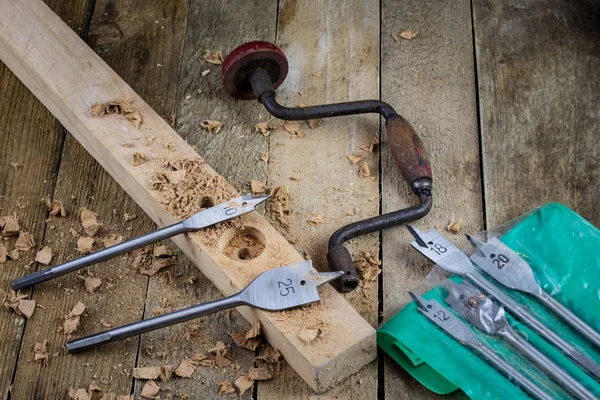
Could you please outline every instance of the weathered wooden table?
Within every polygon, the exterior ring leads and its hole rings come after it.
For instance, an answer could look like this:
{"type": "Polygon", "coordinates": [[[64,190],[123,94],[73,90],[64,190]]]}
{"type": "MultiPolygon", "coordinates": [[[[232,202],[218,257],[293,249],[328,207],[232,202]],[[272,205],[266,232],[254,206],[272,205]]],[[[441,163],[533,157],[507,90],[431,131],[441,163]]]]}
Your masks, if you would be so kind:
{"type": "MultiPolygon", "coordinates": [[[[227,52],[246,40],[261,39],[277,43],[289,55],[290,74],[278,92],[280,101],[294,105],[371,98],[388,101],[417,128],[431,155],[435,178],[434,209],[417,227],[445,227],[453,217],[463,222],[463,231],[474,232],[503,223],[547,201],[562,201],[599,226],[600,212],[593,207],[600,173],[597,133],[600,129],[600,7],[597,2],[556,0],[534,1],[357,1],[256,0],[252,2],[187,0],[158,1],[48,0],[48,4],[116,71],[204,157],[208,163],[243,191],[251,179],[287,186],[293,197],[292,224],[286,236],[320,268],[326,266],[325,253],[328,236],[342,224],[406,206],[413,201],[388,155],[383,131],[381,152],[364,154],[372,175],[361,179],[347,158],[380,134],[378,117],[357,116],[325,121],[314,130],[302,124],[300,138],[278,129],[267,136],[254,132],[254,124],[268,117],[259,104],[234,101],[221,90],[218,67],[203,60],[205,50],[227,52]],[[199,128],[204,119],[224,121],[223,130],[215,135],[199,128]],[[391,37],[408,28],[418,33],[412,40],[391,37]],[[324,221],[314,227],[306,222],[319,214],[324,221]]],[[[130,272],[131,257],[122,257],[90,270],[105,281],[100,291],[90,295],[75,275],[28,292],[41,306],[28,321],[4,309],[0,314],[0,392],[3,399],[67,398],[68,388],[86,387],[94,380],[106,393],[139,395],[143,383],[130,377],[132,367],[178,361],[221,340],[230,346],[241,369],[200,367],[192,378],[161,382],[161,397],[218,398],[218,382],[233,380],[253,366],[255,353],[235,347],[229,334],[249,328],[235,310],[133,338],[115,347],[72,357],[63,350],[65,335],[59,331],[65,315],[79,299],[90,308],[78,336],[143,318],[162,308],[173,309],[218,298],[221,294],[181,255],[167,273],[149,277],[130,272]],[[50,356],[48,366],[33,361],[33,346],[47,338],[50,356]]],[[[79,206],[96,211],[108,230],[131,237],[154,229],[152,222],[3,64],[0,73],[0,215],[17,214],[22,226],[33,234],[38,248],[51,244],[57,263],[77,255],[69,229],[79,227],[79,206]],[[46,196],[64,202],[69,216],[44,222],[48,211],[40,199],[46,196]],[[123,213],[136,214],[139,218],[125,223],[123,213]]],[[[369,282],[347,297],[374,327],[400,310],[409,300],[406,289],[417,289],[431,266],[408,248],[409,236],[401,227],[351,242],[354,256],[370,251],[381,256],[384,270],[377,281],[369,282]]],[[[319,398],[435,398],[384,355],[378,361],[319,398]]],[[[259,383],[244,398],[272,399],[305,398],[315,395],[287,366],[276,379],[259,383]]],[[[2,291],[8,291],[11,280],[41,266],[32,262],[36,252],[27,252],[22,259],[1,265],[2,291]]],[[[462,236],[455,235],[456,244],[469,249],[462,236]]]]}

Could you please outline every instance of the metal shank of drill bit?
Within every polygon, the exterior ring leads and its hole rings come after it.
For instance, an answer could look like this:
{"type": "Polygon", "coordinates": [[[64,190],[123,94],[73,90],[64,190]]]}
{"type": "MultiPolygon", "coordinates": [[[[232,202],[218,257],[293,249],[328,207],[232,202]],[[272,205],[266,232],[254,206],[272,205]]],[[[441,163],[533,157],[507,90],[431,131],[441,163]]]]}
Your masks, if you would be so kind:
{"type": "Polygon", "coordinates": [[[535,278],[533,271],[526,261],[496,238],[492,238],[488,243],[469,236],[470,243],[479,250],[471,256],[471,260],[500,283],[512,289],[533,295],[549,309],[557,315],[598,348],[600,348],[600,334],[592,328],[563,305],[547,293],[543,291],[535,278]]]}
{"type": "Polygon", "coordinates": [[[410,292],[409,293],[416,303],[420,312],[436,325],[444,330],[447,334],[455,339],[469,348],[481,357],[493,367],[505,375],[505,377],[533,397],[540,400],[552,400],[553,398],[513,366],[501,358],[488,346],[480,340],[477,337],[468,326],[458,319],[453,313],[446,309],[434,300],[427,300],[410,292]]]}
{"type": "Polygon", "coordinates": [[[317,287],[341,276],[342,272],[333,272],[319,273],[313,272],[309,260],[298,263],[269,270],[261,274],[255,279],[242,291],[226,298],[208,303],[198,305],[116,328],[79,339],[67,342],[67,349],[71,354],[91,349],[107,343],[133,336],[210,314],[225,309],[245,305],[271,311],[283,310],[320,301],[317,287]]]}
{"type": "Polygon", "coordinates": [[[568,374],[549,358],[524,339],[509,325],[504,313],[504,309],[491,301],[488,297],[466,282],[458,284],[446,279],[444,285],[449,293],[445,301],[464,318],[478,328],[489,334],[501,337],[548,376],[578,398],[592,400],[597,397],[568,374]]]}
{"type": "Polygon", "coordinates": [[[475,270],[471,261],[464,253],[435,230],[424,233],[413,227],[407,227],[415,239],[410,245],[433,262],[440,261],[437,265],[447,271],[466,278],[505,307],[513,316],[517,318],[575,362],[587,373],[596,379],[600,379],[600,366],[589,357],[546,326],[510,297],[506,295],[497,287],[475,270]],[[436,253],[429,249],[434,248],[436,244],[440,244],[446,251],[441,254],[439,246],[436,253]]]}
{"type": "Polygon", "coordinates": [[[54,278],[109,259],[182,233],[202,229],[247,213],[253,211],[257,205],[269,198],[269,196],[255,197],[251,195],[244,195],[199,212],[185,220],[139,237],[118,244],[62,264],[42,270],[15,280],[12,283],[13,290],[17,290],[43,282],[54,278]]]}

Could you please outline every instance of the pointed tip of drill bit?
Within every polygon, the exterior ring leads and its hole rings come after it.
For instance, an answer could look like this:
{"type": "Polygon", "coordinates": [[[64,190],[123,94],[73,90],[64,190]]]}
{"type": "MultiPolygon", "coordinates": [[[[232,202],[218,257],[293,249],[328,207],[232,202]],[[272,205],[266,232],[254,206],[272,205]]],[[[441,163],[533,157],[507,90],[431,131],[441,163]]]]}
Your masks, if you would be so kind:
{"type": "Polygon", "coordinates": [[[322,285],[338,278],[344,275],[344,271],[333,271],[329,272],[326,272],[314,273],[312,278],[315,284],[318,286],[322,285]]]}
{"type": "Polygon", "coordinates": [[[251,194],[247,194],[231,200],[232,201],[240,202],[244,208],[245,207],[249,206],[251,207],[255,207],[263,202],[267,200],[272,196],[268,194],[259,196],[255,196],[251,194]]]}
{"type": "Polygon", "coordinates": [[[421,231],[408,224],[405,225],[407,229],[411,234],[414,238],[416,242],[420,247],[424,248],[428,248],[426,242],[422,239],[421,235],[421,231]]]}
{"type": "Polygon", "coordinates": [[[473,248],[475,253],[481,257],[485,257],[484,253],[481,251],[481,247],[483,243],[483,242],[478,239],[475,238],[468,234],[464,234],[469,242],[473,248]]]}
{"type": "Polygon", "coordinates": [[[424,299],[421,297],[410,291],[408,291],[408,293],[416,304],[419,310],[420,309],[422,311],[427,311],[427,308],[424,303],[424,299]]]}

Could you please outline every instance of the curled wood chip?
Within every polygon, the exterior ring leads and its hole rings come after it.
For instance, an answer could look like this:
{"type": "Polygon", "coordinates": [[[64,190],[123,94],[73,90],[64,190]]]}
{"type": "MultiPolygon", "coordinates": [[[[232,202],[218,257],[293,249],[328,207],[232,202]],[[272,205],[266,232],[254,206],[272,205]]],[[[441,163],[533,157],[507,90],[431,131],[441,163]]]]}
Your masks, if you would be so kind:
{"type": "Polygon", "coordinates": [[[168,171],[164,173],[169,182],[173,184],[178,184],[184,179],[186,175],[186,171],[184,170],[179,170],[175,171],[168,171]]]}
{"type": "Polygon", "coordinates": [[[285,130],[289,133],[293,135],[293,137],[302,137],[302,133],[301,133],[299,128],[300,126],[299,122],[295,121],[285,121],[283,128],[285,130]]]}
{"type": "Polygon", "coordinates": [[[298,336],[304,343],[308,344],[314,341],[317,337],[319,333],[319,328],[318,328],[314,326],[304,326],[298,335],[298,336]]]}
{"type": "Polygon", "coordinates": [[[365,252],[363,251],[355,261],[355,264],[360,278],[367,281],[375,281],[377,277],[381,272],[380,266],[381,262],[375,252],[365,252]]]}
{"type": "Polygon", "coordinates": [[[106,238],[102,239],[105,247],[109,247],[120,243],[123,241],[123,237],[120,235],[116,234],[112,234],[106,238]]]}
{"type": "Polygon", "coordinates": [[[81,216],[81,220],[82,226],[86,234],[90,236],[94,236],[103,225],[97,221],[97,214],[91,211],[84,208],[80,208],[81,216]]]}
{"type": "Polygon", "coordinates": [[[52,202],[49,198],[44,198],[43,197],[42,202],[44,202],[48,208],[50,217],[51,216],[55,216],[64,217],[67,215],[62,202],[60,201],[56,201],[52,202]]]}
{"type": "Polygon", "coordinates": [[[222,341],[218,341],[212,349],[208,350],[209,353],[214,354],[214,364],[219,368],[233,364],[233,359],[230,353],[228,348],[222,341]]]}
{"type": "Polygon", "coordinates": [[[315,227],[319,225],[323,222],[322,216],[320,215],[316,215],[311,218],[307,220],[307,223],[312,226],[315,227]]]}
{"type": "Polygon", "coordinates": [[[13,290],[11,290],[4,303],[4,306],[11,309],[19,315],[24,316],[29,319],[33,314],[35,310],[36,304],[35,300],[25,300],[29,296],[13,290]]]}
{"type": "Polygon", "coordinates": [[[449,232],[455,233],[459,233],[461,229],[463,224],[461,220],[455,220],[455,217],[453,213],[451,220],[450,221],[450,222],[446,228],[449,232]]]}
{"type": "Polygon", "coordinates": [[[157,258],[152,261],[151,265],[147,268],[140,269],[140,273],[143,275],[152,276],[159,272],[162,269],[170,266],[174,264],[174,260],[171,258],[157,258]]]}
{"type": "Polygon", "coordinates": [[[253,367],[249,369],[248,378],[255,381],[265,380],[269,380],[273,378],[273,376],[271,372],[265,368],[263,367],[253,367]]]}
{"type": "Polygon", "coordinates": [[[219,133],[222,127],[223,123],[219,121],[209,120],[205,120],[200,123],[200,127],[205,129],[206,130],[215,134],[219,133]]]}
{"type": "Polygon", "coordinates": [[[206,62],[219,65],[223,63],[223,56],[221,51],[217,51],[213,52],[206,50],[206,52],[203,57],[206,62]]]}
{"type": "Polygon", "coordinates": [[[37,362],[44,363],[42,364],[47,365],[49,354],[47,350],[47,339],[40,343],[35,343],[34,348],[34,361],[37,362]]]}
{"type": "Polygon", "coordinates": [[[164,381],[171,379],[173,375],[174,369],[173,365],[166,364],[161,366],[158,369],[159,378],[164,381]]]}
{"type": "Polygon", "coordinates": [[[262,152],[260,155],[260,159],[266,163],[268,163],[269,158],[269,154],[265,152],[262,152]]]}
{"type": "Polygon", "coordinates": [[[134,378],[148,380],[158,379],[159,377],[159,368],[157,367],[140,367],[138,368],[134,368],[132,373],[134,378]]]}
{"type": "Polygon", "coordinates": [[[144,398],[152,398],[157,395],[160,390],[160,386],[155,382],[152,380],[148,380],[142,388],[141,395],[144,398]]]}
{"type": "Polygon", "coordinates": [[[234,341],[239,347],[243,347],[253,351],[257,348],[260,343],[260,339],[258,337],[260,334],[260,322],[256,319],[249,330],[245,332],[236,333],[230,334],[234,341]]]}
{"type": "Polygon", "coordinates": [[[20,253],[18,249],[14,249],[8,252],[7,253],[7,257],[11,259],[12,260],[19,260],[20,258],[20,253]]]}
{"type": "Polygon", "coordinates": [[[101,392],[102,390],[93,380],[88,387],[88,392],[90,395],[90,397],[93,392],[101,392]]]}
{"type": "Polygon", "coordinates": [[[90,293],[93,293],[97,288],[101,286],[102,282],[101,278],[87,276],[89,277],[85,277],[83,281],[85,289],[90,293]]]}
{"type": "Polygon", "coordinates": [[[265,349],[262,353],[261,355],[256,357],[256,360],[260,362],[265,362],[269,364],[274,365],[279,364],[282,359],[282,355],[281,354],[278,350],[274,348],[269,345],[267,345],[265,349]]]}
{"type": "Polygon", "coordinates": [[[245,376],[241,376],[236,379],[236,380],[234,384],[238,389],[240,393],[240,397],[241,396],[249,389],[253,387],[254,381],[245,376]]]}
{"type": "Polygon", "coordinates": [[[138,217],[134,214],[132,214],[124,213],[123,218],[124,216],[124,221],[127,222],[131,221],[137,218],[138,217]]]}
{"type": "Polygon", "coordinates": [[[263,183],[259,181],[255,180],[251,180],[250,184],[251,192],[254,194],[258,194],[265,193],[267,189],[266,185],[263,183]]]}
{"type": "Polygon", "coordinates": [[[137,166],[142,164],[149,160],[148,159],[147,155],[141,152],[134,152],[133,154],[131,163],[133,166],[137,166]]]}
{"type": "Polygon", "coordinates": [[[111,114],[115,114],[122,115],[129,121],[138,129],[142,122],[142,118],[138,111],[131,106],[131,99],[126,99],[121,101],[113,101],[106,103],[94,103],[91,107],[91,112],[92,116],[97,117],[101,117],[105,115],[111,114]]]}
{"type": "Polygon", "coordinates": [[[364,159],[364,154],[362,153],[358,153],[356,154],[352,154],[347,156],[347,157],[353,165],[357,164],[359,162],[364,159]]]}
{"type": "Polygon", "coordinates": [[[418,35],[418,32],[414,31],[410,29],[407,29],[403,30],[398,34],[399,36],[400,37],[407,40],[410,40],[414,38],[418,35]]]}
{"type": "Polygon", "coordinates": [[[360,147],[361,149],[368,152],[369,153],[373,153],[377,151],[379,142],[377,138],[375,138],[368,144],[360,147]]]}
{"type": "Polygon", "coordinates": [[[269,121],[263,121],[255,124],[255,131],[256,133],[260,133],[265,136],[265,137],[270,135],[270,130],[272,130],[273,129],[269,123],[269,121]]]}
{"type": "Polygon", "coordinates": [[[226,395],[230,394],[235,393],[235,389],[229,381],[221,381],[223,382],[219,382],[219,389],[218,394],[221,395],[226,395]]]}
{"type": "Polygon", "coordinates": [[[174,372],[177,376],[185,378],[191,378],[192,374],[196,371],[196,366],[189,360],[185,359],[181,361],[181,362],[177,368],[174,372]]]}
{"type": "Polygon", "coordinates": [[[16,242],[15,243],[15,248],[21,251],[27,251],[31,249],[31,248],[35,246],[35,242],[33,236],[33,235],[28,232],[20,232],[19,236],[16,242]]]}
{"type": "Polygon", "coordinates": [[[362,178],[368,177],[371,175],[369,167],[366,161],[364,161],[361,165],[358,172],[359,177],[362,178]]]}
{"type": "Polygon", "coordinates": [[[89,395],[87,390],[83,388],[75,389],[74,390],[71,386],[69,389],[69,399],[72,400],[90,400],[90,395],[89,395]]]}
{"type": "Polygon", "coordinates": [[[153,252],[153,256],[156,257],[171,257],[173,254],[170,248],[165,245],[156,245],[154,248],[153,252]]]}
{"type": "Polygon", "coordinates": [[[121,395],[117,396],[116,400],[135,400],[133,396],[134,395],[121,395]]]}
{"type": "Polygon", "coordinates": [[[52,250],[49,246],[45,246],[36,254],[35,261],[45,265],[47,265],[51,262],[53,255],[52,250]]]}
{"type": "Polygon", "coordinates": [[[76,331],[80,323],[80,319],[82,315],[86,310],[86,306],[82,302],[78,302],[69,313],[66,317],[63,326],[63,331],[66,335],[70,335],[76,331]]]}
{"type": "Polygon", "coordinates": [[[82,236],[78,238],[77,243],[77,250],[82,253],[85,254],[89,253],[93,250],[92,249],[94,243],[94,239],[92,237],[86,236],[82,236]]]}
{"type": "Polygon", "coordinates": [[[8,253],[7,250],[4,245],[0,244],[0,264],[1,264],[6,262],[8,253]]]}
{"type": "MultiPolygon", "coordinates": [[[[319,119],[311,119],[307,120],[307,122],[310,128],[313,129],[315,128],[322,123],[323,119],[321,118],[317,118],[319,119]]],[[[299,107],[303,107],[301,108],[312,106],[312,104],[301,103],[300,102],[299,107]]]]}
{"type": "Polygon", "coordinates": [[[0,228],[2,228],[2,233],[0,234],[4,237],[13,236],[18,236],[20,229],[16,216],[4,216],[0,218],[0,228]]]}

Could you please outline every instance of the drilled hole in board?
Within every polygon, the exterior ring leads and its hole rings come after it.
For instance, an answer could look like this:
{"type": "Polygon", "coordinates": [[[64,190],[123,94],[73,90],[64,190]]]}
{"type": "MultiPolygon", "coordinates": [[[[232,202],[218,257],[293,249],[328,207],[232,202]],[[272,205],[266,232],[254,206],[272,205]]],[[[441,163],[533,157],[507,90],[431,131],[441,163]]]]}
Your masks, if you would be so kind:
{"type": "Polygon", "coordinates": [[[220,248],[222,253],[233,260],[240,261],[238,260],[245,261],[251,260],[259,256],[263,251],[265,247],[265,238],[264,234],[254,227],[247,227],[242,229],[232,228],[226,231],[222,236],[220,242],[220,248]]]}
{"type": "Polygon", "coordinates": [[[208,196],[204,196],[198,199],[198,204],[199,208],[203,209],[210,208],[216,205],[216,203],[213,197],[208,196]]]}

